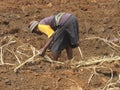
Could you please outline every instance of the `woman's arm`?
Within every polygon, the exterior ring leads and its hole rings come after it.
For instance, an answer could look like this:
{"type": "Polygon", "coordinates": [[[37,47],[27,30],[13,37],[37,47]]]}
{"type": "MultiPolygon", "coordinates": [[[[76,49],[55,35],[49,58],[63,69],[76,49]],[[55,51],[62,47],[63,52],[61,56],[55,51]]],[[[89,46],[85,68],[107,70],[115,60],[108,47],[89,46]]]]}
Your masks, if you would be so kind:
{"type": "Polygon", "coordinates": [[[40,55],[43,56],[44,56],[47,49],[53,40],[53,36],[51,36],[48,40],[44,47],[40,49],[40,55]]]}

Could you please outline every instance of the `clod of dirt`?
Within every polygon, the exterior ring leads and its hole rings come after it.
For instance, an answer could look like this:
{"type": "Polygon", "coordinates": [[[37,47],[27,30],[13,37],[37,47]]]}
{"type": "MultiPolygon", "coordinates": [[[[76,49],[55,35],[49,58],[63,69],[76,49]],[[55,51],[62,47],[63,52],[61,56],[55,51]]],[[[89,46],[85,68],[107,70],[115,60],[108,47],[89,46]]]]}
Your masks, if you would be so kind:
{"type": "Polygon", "coordinates": [[[54,4],[50,3],[46,5],[49,7],[52,7],[53,5],[54,4]]]}
{"type": "Polygon", "coordinates": [[[0,35],[3,36],[7,34],[15,34],[19,32],[20,30],[20,28],[12,28],[12,29],[1,32],[1,34],[0,35]]]}
{"type": "Polygon", "coordinates": [[[82,7],[81,10],[86,11],[89,9],[82,7]]]}
{"type": "Polygon", "coordinates": [[[8,33],[10,34],[14,34],[19,32],[20,30],[20,28],[15,28],[11,29],[8,33]]]}
{"type": "Polygon", "coordinates": [[[2,22],[4,25],[8,25],[9,23],[9,21],[4,21],[2,22]]]}
{"type": "Polygon", "coordinates": [[[1,45],[3,45],[7,43],[5,40],[1,42],[1,45]]]}
{"type": "Polygon", "coordinates": [[[7,79],[5,79],[5,84],[7,85],[11,85],[11,80],[7,79]]]}
{"type": "Polygon", "coordinates": [[[100,73],[106,76],[111,77],[111,73],[112,74],[115,76],[119,75],[118,74],[116,71],[112,71],[112,73],[110,70],[104,69],[101,69],[97,70],[97,73],[100,73]]]}
{"type": "Polygon", "coordinates": [[[42,90],[50,90],[50,87],[48,86],[44,86],[43,85],[42,90]]]}
{"type": "Polygon", "coordinates": [[[119,61],[115,61],[114,64],[115,67],[118,68],[120,67],[120,62],[119,61]]]}

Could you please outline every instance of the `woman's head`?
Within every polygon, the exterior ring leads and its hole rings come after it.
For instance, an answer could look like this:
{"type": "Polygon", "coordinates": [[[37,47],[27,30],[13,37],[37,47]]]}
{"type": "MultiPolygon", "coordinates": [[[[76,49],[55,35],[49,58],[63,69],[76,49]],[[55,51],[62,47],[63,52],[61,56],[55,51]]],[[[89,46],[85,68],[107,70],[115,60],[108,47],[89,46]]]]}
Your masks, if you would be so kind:
{"type": "Polygon", "coordinates": [[[38,26],[39,22],[37,21],[31,21],[28,26],[30,32],[33,32],[36,27],[38,26]]]}
{"type": "Polygon", "coordinates": [[[43,34],[39,31],[38,26],[39,22],[34,20],[35,21],[31,21],[28,26],[28,30],[33,33],[35,33],[40,35],[43,34]]]}

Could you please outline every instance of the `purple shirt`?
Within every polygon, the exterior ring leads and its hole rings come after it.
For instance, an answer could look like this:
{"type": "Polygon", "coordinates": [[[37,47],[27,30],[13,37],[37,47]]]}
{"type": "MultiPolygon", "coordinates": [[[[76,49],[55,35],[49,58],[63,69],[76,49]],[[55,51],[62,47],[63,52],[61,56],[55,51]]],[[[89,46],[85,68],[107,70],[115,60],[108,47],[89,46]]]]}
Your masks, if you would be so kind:
{"type": "MultiPolygon", "coordinates": [[[[47,17],[41,20],[40,23],[40,24],[51,25],[51,21],[53,20],[54,16],[49,16],[51,17],[47,17]]],[[[61,18],[59,22],[59,26],[60,25],[64,24],[67,19],[72,15],[68,13],[65,13],[61,18]]]]}

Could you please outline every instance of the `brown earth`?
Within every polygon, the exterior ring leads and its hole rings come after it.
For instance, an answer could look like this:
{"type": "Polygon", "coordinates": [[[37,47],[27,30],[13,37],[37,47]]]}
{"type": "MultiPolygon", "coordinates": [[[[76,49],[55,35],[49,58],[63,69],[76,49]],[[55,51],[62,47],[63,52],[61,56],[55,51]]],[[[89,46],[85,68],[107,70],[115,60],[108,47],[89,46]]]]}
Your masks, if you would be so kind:
{"type": "MultiPolygon", "coordinates": [[[[115,44],[119,45],[120,31],[120,0],[0,0],[0,37],[1,43],[0,41],[1,46],[0,51],[1,51],[0,80],[0,90],[120,90],[120,61],[105,62],[97,63],[93,65],[87,65],[76,67],[79,61],[84,61],[90,59],[92,60],[93,57],[103,57],[103,58],[112,56],[119,56],[119,47],[116,49],[112,47],[112,48],[107,44],[99,39],[100,38],[90,40],[85,38],[95,37],[99,37],[115,41],[117,39],[119,40],[115,44]],[[83,55],[83,59],[81,59],[78,49],[74,49],[74,64],[69,63],[65,64],[53,63],[47,61],[41,60],[40,56],[32,62],[26,64],[20,68],[18,73],[14,73],[14,68],[19,65],[15,57],[15,54],[20,59],[21,63],[28,59],[27,55],[32,55],[32,52],[30,51],[30,45],[35,47],[38,51],[45,43],[47,39],[46,37],[33,34],[27,31],[27,26],[30,21],[34,19],[39,20],[43,18],[62,11],[72,13],[77,16],[79,21],[80,35],[80,47],[83,55]],[[22,52],[27,54],[21,56],[17,53],[18,47],[22,52]],[[14,65],[3,65],[2,60],[6,63],[16,64],[14,65]],[[17,40],[11,44],[6,45],[13,40],[17,40]],[[21,47],[22,44],[24,48],[20,48],[21,47]],[[29,43],[29,45],[26,45],[26,43],[29,43]],[[109,85],[113,83],[115,85],[109,85]]],[[[59,61],[64,62],[67,60],[66,53],[63,51],[59,61]]]]}

